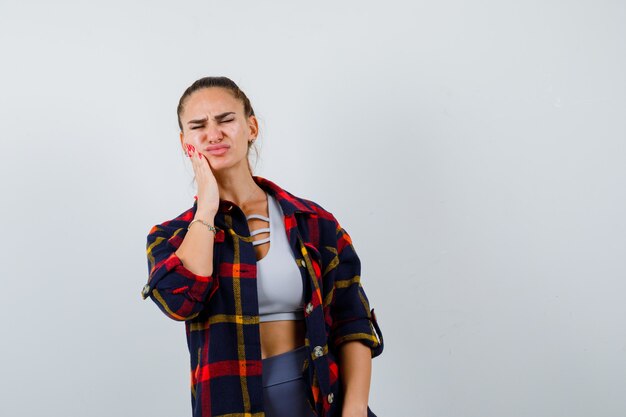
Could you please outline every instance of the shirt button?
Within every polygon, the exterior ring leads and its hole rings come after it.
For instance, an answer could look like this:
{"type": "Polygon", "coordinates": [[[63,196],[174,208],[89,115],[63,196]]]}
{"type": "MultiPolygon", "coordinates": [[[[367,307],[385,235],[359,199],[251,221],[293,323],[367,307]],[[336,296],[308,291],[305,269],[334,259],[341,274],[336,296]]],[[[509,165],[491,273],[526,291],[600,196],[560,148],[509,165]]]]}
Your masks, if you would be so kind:
{"type": "Polygon", "coordinates": [[[323,356],[323,348],[320,346],[316,346],[314,349],[314,356],[318,358],[322,356],[323,356]]]}
{"type": "Polygon", "coordinates": [[[142,294],[143,298],[147,298],[148,294],[149,294],[150,288],[149,284],[145,284],[142,290],[142,294]]]}
{"type": "Polygon", "coordinates": [[[333,392],[329,393],[327,397],[328,401],[329,404],[333,402],[334,398],[334,394],[332,393],[333,392]]]}
{"type": "Polygon", "coordinates": [[[306,267],[306,263],[304,259],[300,259],[300,264],[302,267],[306,267]]]}
{"type": "Polygon", "coordinates": [[[309,314],[312,312],[314,307],[313,307],[312,303],[309,302],[306,307],[306,313],[309,314]]]}

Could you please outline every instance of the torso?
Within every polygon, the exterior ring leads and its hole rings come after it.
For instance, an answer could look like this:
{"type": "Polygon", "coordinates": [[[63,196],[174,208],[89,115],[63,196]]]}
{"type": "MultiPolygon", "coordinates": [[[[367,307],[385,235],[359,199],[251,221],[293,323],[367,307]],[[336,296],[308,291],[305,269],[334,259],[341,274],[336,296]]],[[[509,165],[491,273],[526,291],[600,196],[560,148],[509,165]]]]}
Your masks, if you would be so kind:
{"type": "MultiPolygon", "coordinates": [[[[282,320],[278,321],[270,321],[260,323],[260,331],[262,359],[292,350],[304,345],[305,331],[305,326],[302,320],[297,321],[293,320],[282,320]]],[[[263,193],[263,198],[247,204],[245,208],[242,208],[246,216],[254,213],[269,217],[267,196],[263,193]]],[[[257,261],[265,257],[268,253],[271,242],[255,245],[254,247],[256,254],[257,261]]],[[[267,222],[262,220],[253,218],[248,220],[249,229],[252,230],[268,227],[267,222]]],[[[260,240],[270,236],[266,231],[253,236],[254,240],[260,240]]]]}

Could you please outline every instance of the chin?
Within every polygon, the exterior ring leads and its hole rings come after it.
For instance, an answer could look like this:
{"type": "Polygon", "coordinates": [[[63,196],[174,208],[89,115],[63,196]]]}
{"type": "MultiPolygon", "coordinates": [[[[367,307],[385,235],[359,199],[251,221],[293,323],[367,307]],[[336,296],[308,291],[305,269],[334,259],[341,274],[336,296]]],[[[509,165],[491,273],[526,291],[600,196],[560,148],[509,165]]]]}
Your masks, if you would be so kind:
{"type": "Polygon", "coordinates": [[[209,159],[211,166],[215,170],[222,170],[234,168],[241,164],[245,165],[247,168],[248,162],[246,156],[242,159],[238,160],[232,158],[216,157],[212,158],[214,159],[209,159]]]}
{"type": "Polygon", "coordinates": [[[227,170],[230,168],[234,167],[234,165],[236,165],[229,161],[222,159],[210,159],[210,165],[213,171],[222,171],[227,170]]]}

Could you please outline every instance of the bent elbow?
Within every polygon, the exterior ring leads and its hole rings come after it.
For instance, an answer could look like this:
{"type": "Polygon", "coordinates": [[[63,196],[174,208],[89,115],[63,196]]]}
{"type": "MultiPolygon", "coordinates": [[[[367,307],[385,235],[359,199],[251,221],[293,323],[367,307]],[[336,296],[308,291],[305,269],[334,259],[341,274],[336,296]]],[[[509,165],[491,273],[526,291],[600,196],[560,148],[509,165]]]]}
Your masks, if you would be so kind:
{"type": "Polygon", "coordinates": [[[192,301],[181,295],[168,296],[167,293],[162,293],[156,287],[151,292],[150,297],[157,305],[162,312],[168,317],[176,321],[185,321],[195,318],[204,307],[204,303],[197,301],[192,301]]]}
{"type": "Polygon", "coordinates": [[[177,321],[184,321],[192,319],[199,315],[206,305],[211,297],[218,288],[218,281],[211,277],[204,277],[201,281],[197,280],[191,280],[176,273],[170,272],[157,281],[152,281],[144,286],[142,293],[143,298],[151,298],[163,313],[170,318],[177,321]]]}

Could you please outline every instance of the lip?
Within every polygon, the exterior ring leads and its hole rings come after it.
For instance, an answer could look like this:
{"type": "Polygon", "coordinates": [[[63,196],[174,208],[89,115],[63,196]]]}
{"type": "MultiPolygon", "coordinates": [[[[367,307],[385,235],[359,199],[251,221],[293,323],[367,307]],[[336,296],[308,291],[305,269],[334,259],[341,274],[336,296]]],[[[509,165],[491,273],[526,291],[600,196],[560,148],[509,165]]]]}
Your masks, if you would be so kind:
{"type": "Polygon", "coordinates": [[[215,145],[209,146],[205,148],[206,151],[213,155],[221,155],[227,152],[227,151],[230,147],[229,145],[223,144],[218,144],[220,145],[215,145]]]}

